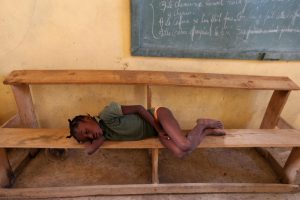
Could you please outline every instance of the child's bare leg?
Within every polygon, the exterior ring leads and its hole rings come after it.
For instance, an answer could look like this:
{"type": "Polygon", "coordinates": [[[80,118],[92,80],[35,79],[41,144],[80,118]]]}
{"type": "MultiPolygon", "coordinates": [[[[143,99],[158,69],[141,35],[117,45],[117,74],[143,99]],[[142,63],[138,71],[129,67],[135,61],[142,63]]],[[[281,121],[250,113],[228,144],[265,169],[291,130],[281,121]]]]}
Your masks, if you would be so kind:
{"type": "MultiPolygon", "coordinates": [[[[168,137],[160,136],[159,135],[160,142],[167,148],[177,157],[182,159],[183,158],[192,152],[195,149],[191,149],[188,151],[184,151],[179,148],[174,142],[173,140],[169,139],[166,138],[168,137]]],[[[213,135],[218,136],[225,135],[225,134],[224,130],[220,129],[205,129],[203,133],[203,135],[213,135]]]]}
{"type": "Polygon", "coordinates": [[[164,131],[168,134],[171,139],[176,145],[179,148],[183,151],[187,151],[191,145],[191,143],[183,134],[179,125],[177,121],[170,110],[166,108],[162,107],[160,107],[159,109],[158,107],[157,114],[158,120],[164,131]]]}
{"type": "Polygon", "coordinates": [[[163,136],[159,136],[159,139],[162,144],[172,152],[175,156],[179,158],[183,158],[189,153],[188,151],[184,151],[179,148],[174,142],[174,141],[163,136]]]}
{"type": "Polygon", "coordinates": [[[219,135],[223,135],[226,133],[222,130],[223,128],[223,123],[217,120],[207,119],[198,119],[197,122],[197,124],[191,131],[187,136],[187,137],[192,143],[190,151],[193,151],[202,141],[205,136],[211,134],[219,135]]]}
{"type": "Polygon", "coordinates": [[[177,121],[170,110],[166,108],[162,107],[160,107],[157,111],[158,120],[163,128],[163,130],[167,133],[178,148],[185,152],[185,151],[189,151],[195,149],[202,140],[205,135],[206,134],[202,134],[205,129],[208,128],[222,128],[223,126],[221,122],[214,120],[205,119],[201,120],[201,119],[197,121],[197,125],[196,126],[191,132],[188,137],[186,137],[182,134],[181,129],[177,121]]]}
{"type": "MultiPolygon", "coordinates": [[[[161,143],[167,148],[177,157],[182,159],[183,158],[192,152],[195,149],[189,149],[191,150],[185,151],[181,150],[174,142],[172,139],[166,139],[168,138],[160,135],[159,138],[161,143]]],[[[218,136],[225,135],[225,134],[224,130],[220,129],[205,129],[202,135],[203,135],[203,138],[206,135],[213,135],[218,136]]],[[[197,148],[197,145],[196,146],[197,148]]]]}

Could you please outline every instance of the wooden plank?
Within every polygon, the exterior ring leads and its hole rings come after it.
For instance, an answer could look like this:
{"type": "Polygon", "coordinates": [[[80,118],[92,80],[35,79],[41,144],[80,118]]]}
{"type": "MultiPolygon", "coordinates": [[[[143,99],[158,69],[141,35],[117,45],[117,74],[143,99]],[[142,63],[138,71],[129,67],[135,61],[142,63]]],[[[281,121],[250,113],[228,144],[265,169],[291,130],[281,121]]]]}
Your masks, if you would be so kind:
{"type": "Polygon", "coordinates": [[[22,188],[4,189],[0,189],[0,197],[5,198],[21,198],[19,199],[28,198],[48,198],[71,197],[82,197],[104,195],[125,195],[148,194],[162,194],[195,193],[257,193],[267,193],[292,192],[298,190],[298,185],[280,184],[271,184],[249,183],[182,183],[180,184],[146,184],[124,185],[103,185],[83,186],[61,187],[33,188],[22,188]]]}
{"type": "Polygon", "coordinates": [[[20,118],[18,114],[17,114],[14,116],[6,122],[0,127],[5,128],[17,128],[17,127],[21,128],[21,122],[20,118]]]}
{"type": "MultiPolygon", "coordinates": [[[[35,113],[31,94],[29,85],[22,84],[20,85],[13,85],[11,86],[15,99],[18,110],[18,113],[21,121],[21,125],[22,127],[33,128],[38,128],[39,126],[35,113]]],[[[35,157],[39,152],[39,149],[31,149],[30,152],[31,157],[35,157]]]]}
{"type": "MultiPolygon", "coordinates": [[[[292,129],[226,129],[227,135],[223,136],[207,136],[199,146],[199,148],[239,147],[300,147],[300,130],[292,129]]],[[[60,129],[33,129],[11,128],[0,128],[0,147],[5,148],[79,148],[83,148],[83,145],[79,144],[73,139],[67,139],[66,136],[70,134],[68,128],[60,129]]],[[[101,148],[120,148],[139,149],[164,148],[157,138],[150,138],[138,141],[106,141],[101,148]]]]}
{"type": "Polygon", "coordinates": [[[1,148],[0,149],[0,187],[11,187],[13,184],[15,180],[15,177],[9,162],[8,159],[7,154],[5,149],[1,148]]]}
{"type": "Polygon", "coordinates": [[[278,122],[277,127],[281,129],[294,129],[294,127],[290,125],[287,121],[280,117],[278,122]]]}
{"type": "Polygon", "coordinates": [[[149,85],[147,85],[147,90],[146,88],[147,92],[147,109],[150,109],[152,106],[152,93],[151,86],[149,85]]]}
{"type": "MultiPolygon", "coordinates": [[[[289,183],[289,181],[286,174],[288,172],[285,172],[283,167],[281,165],[273,155],[273,154],[268,151],[267,149],[261,148],[256,148],[256,149],[259,153],[262,156],[267,160],[272,168],[275,172],[279,178],[280,181],[284,183],[289,183]]],[[[294,127],[293,127],[282,118],[280,117],[277,125],[276,128],[285,129],[294,129],[294,127]]]]}
{"type": "Polygon", "coordinates": [[[37,128],[38,126],[38,124],[35,113],[34,112],[34,108],[31,95],[29,86],[27,85],[19,85],[17,86],[11,86],[14,94],[18,110],[19,115],[23,126],[25,127],[32,128],[37,128]]]}
{"type": "MultiPolygon", "coordinates": [[[[2,148],[0,148],[0,187],[11,187],[13,184],[15,180],[15,175],[12,168],[7,155],[6,149],[2,148]]],[[[20,119],[18,115],[16,115],[14,116],[1,126],[1,128],[14,127],[18,127],[20,124],[20,119]]]]}
{"type": "MultiPolygon", "coordinates": [[[[283,169],[283,183],[293,183],[300,184],[300,148],[294,146],[287,160],[283,169]]],[[[278,123],[278,127],[284,129],[293,129],[293,127],[283,119],[281,118],[280,118],[278,123]]]]}
{"type": "Polygon", "coordinates": [[[15,167],[14,174],[16,178],[17,178],[28,164],[29,164],[33,157],[30,153],[27,153],[27,155],[21,159],[18,163],[19,164],[15,167]]]}
{"type": "Polygon", "coordinates": [[[162,85],[187,86],[196,87],[219,88],[255,89],[266,90],[299,90],[300,87],[287,77],[256,76],[244,75],[219,74],[199,73],[179,72],[145,71],[128,71],[122,70],[118,71],[108,70],[18,70],[13,72],[4,80],[4,84],[16,85],[21,84],[95,84],[99,83],[106,84],[139,84],[162,85]]]}
{"type": "Polygon", "coordinates": [[[267,149],[263,148],[256,148],[256,152],[257,150],[258,152],[269,164],[273,170],[276,174],[278,178],[279,181],[283,181],[283,180],[285,176],[285,174],[283,168],[274,157],[267,149]]]}
{"type": "MultiPolygon", "coordinates": [[[[263,119],[260,128],[265,129],[273,129],[277,126],[280,119],[280,115],[287,101],[290,92],[289,90],[285,91],[281,91],[275,90],[272,95],[267,108],[263,119]]],[[[286,176],[284,171],[280,165],[276,160],[271,153],[268,152],[268,150],[267,150],[260,147],[256,148],[256,150],[259,154],[265,158],[269,163],[272,168],[279,177],[280,181],[281,180],[285,179],[286,176]]]]}
{"type": "MultiPolygon", "coordinates": [[[[8,160],[8,157],[6,156],[7,161],[4,162],[7,162],[6,166],[9,166],[9,173],[5,173],[7,174],[11,174],[10,179],[13,179],[9,182],[12,182],[8,185],[12,185],[15,179],[20,175],[22,171],[29,163],[35,156],[35,153],[38,151],[32,151],[31,149],[31,151],[26,154],[28,155],[23,156],[20,160],[19,158],[17,163],[15,163],[15,164],[8,160]]],[[[10,119],[4,124],[3,124],[2,128],[18,128],[22,127],[21,122],[21,120],[19,114],[17,114],[10,119]]],[[[17,157],[19,157],[18,155],[17,157]]]]}
{"type": "Polygon", "coordinates": [[[285,164],[284,169],[285,176],[284,177],[284,183],[291,183],[300,184],[300,148],[298,147],[294,147],[291,152],[285,164]]]}
{"type": "Polygon", "coordinates": [[[155,148],[153,149],[152,150],[152,155],[151,153],[152,157],[152,183],[157,184],[159,183],[158,166],[158,161],[159,153],[159,149],[155,148]]]}
{"type": "MultiPolygon", "coordinates": [[[[262,148],[256,148],[257,152],[265,159],[266,159],[274,171],[277,175],[280,181],[283,182],[288,183],[286,180],[286,176],[283,168],[279,163],[275,157],[274,158],[273,154],[268,151],[268,149],[262,148]]],[[[277,124],[276,128],[285,129],[294,129],[294,127],[293,127],[287,123],[284,119],[280,117],[277,124]]]]}
{"type": "Polygon", "coordinates": [[[274,91],[267,108],[263,119],[261,124],[260,128],[265,129],[270,129],[275,128],[278,123],[279,119],[280,119],[280,115],[287,101],[290,91],[280,91],[276,90],[278,91],[274,91]]]}

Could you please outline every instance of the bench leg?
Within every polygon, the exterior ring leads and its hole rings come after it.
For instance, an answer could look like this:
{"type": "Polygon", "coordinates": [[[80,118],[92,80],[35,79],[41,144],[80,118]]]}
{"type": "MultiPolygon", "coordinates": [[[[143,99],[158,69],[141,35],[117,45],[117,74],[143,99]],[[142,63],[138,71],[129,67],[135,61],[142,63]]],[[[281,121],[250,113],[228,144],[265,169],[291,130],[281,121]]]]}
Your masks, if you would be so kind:
{"type": "Polygon", "coordinates": [[[274,129],[277,125],[280,118],[280,115],[288,99],[290,92],[291,91],[276,91],[276,89],[273,93],[273,94],[268,105],[263,119],[260,128],[263,129],[274,129]]]}
{"type": "Polygon", "coordinates": [[[156,149],[152,149],[152,155],[151,153],[152,157],[152,182],[153,184],[157,184],[159,183],[158,170],[158,161],[159,149],[155,148],[156,149]]]}
{"type": "Polygon", "coordinates": [[[283,183],[300,184],[300,148],[298,147],[294,147],[291,152],[285,164],[284,169],[285,176],[283,181],[285,182],[283,183]]]}
{"type": "MultiPolygon", "coordinates": [[[[261,124],[260,128],[263,129],[274,129],[277,125],[280,119],[280,115],[288,99],[290,92],[289,90],[285,91],[275,90],[272,95],[268,105],[261,124]]],[[[257,147],[256,150],[263,158],[265,158],[272,168],[277,175],[280,180],[284,177],[284,172],[281,166],[276,160],[273,156],[268,150],[263,148],[257,147]]]]}
{"type": "Polygon", "coordinates": [[[0,185],[3,189],[4,186],[5,188],[10,187],[12,186],[15,180],[15,177],[12,169],[8,160],[8,159],[5,148],[4,150],[2,147],[0,150],[0,185]]]}

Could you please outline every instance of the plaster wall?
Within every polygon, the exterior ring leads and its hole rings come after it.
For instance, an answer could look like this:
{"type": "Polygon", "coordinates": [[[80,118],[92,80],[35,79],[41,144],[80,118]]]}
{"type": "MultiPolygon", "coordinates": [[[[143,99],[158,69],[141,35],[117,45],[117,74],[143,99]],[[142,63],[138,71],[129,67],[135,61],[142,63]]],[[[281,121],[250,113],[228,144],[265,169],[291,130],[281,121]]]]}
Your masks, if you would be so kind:
{"type": "MultiPolygon", "coordinates": [[[[0,0],[0,82],[11,70],[24,69],[101,69],[124,70],[155,70],[197,72],[284,76],[288,76],[300,85],[300,70],[298,61],[262,61],[176,58],[133,57],[130,53],[130,0],[91,0],[87,1],[73,0],[0,0]]],[[[205,117],[218,118],[224,121],[225,127],[229,128],[258,127],[265,111],[271,93],[264,91],[253,91],[188,88],[162,87],[153,87],[153,105],[167,106],[173,110],[183,128],[191,128],[198,117],[205,117]]],[[[109,85],[103,86],[89,85],[69,86],[65,85],[51,86],[32,86],[34,102],[41,127],[67,127],[66,120],[74,115],[84,113],[96,114],[104,105],[112,100],[125,104],[141,104],[146,105],[145,88],[138,86],[123,86],[109,85]]],[[[9,86],[0,85],[0,123],[4,122],[16,113],[16,107],[9,86]]],[[[300,128],[300,92],[292,92],[282,115],[286,120],[296,128],[300,128]]]]}

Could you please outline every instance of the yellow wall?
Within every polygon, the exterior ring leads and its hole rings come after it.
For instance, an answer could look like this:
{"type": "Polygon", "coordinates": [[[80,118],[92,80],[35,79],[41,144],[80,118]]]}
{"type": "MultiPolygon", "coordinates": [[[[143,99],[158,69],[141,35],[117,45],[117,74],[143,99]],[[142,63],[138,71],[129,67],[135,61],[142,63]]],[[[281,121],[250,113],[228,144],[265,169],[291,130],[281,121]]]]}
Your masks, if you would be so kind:
{"type": "MultiPolygon", "coordinates": [[[[130,0],[91,0],[87,1],[77,0],[0,0],[0,81],[11,71],[17,69],[112,69],[135,70],[157,70],[199,72],[268,75],[282,75],[291,77],[294,81],[300,85],[300,62],[268,62],[233,60],[167,58],[131,57],[130,52],[130,0]]],[[[214,90],[188,88],[154,87],[153,104],[167,106],[173,110],[183,128],[190,128],[197,117],[213,117],[223,120],[227,128],[250,127],[258,127],[271,93],[262,91],[258,92],[249,91],[212,89],[214,90]]],[[[112,100],[125,104],[145,104],[145,89],[141,87],[131,86],[36,86],[32,87],[34,95],[34,102],[41,126],[46,127],[66,127],[66,119],[76,114],[88,112],[95,115],[103,105],[112,100]]],[[[16,112],[15,104],[9,86],[0,85],[0,123],[2,123],[16,112]]],[[[283,116],[296,128],[300,128],[300,92],[293,92],[283,112],[283,116]]]]}

